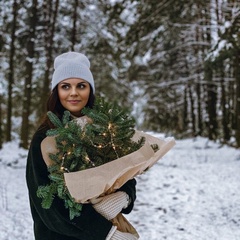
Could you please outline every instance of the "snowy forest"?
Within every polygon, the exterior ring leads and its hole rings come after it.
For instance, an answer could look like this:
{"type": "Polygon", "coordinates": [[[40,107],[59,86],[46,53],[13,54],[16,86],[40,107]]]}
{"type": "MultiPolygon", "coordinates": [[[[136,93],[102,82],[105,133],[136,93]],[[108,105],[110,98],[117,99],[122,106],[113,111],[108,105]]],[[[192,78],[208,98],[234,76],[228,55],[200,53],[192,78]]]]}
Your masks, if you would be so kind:
{"type": "Polygon", "coordinates": [[[46,100],[50,92],[50,84],[54,58],[63,52],[72,50],[81,52],[87,55],[91,62],[91,69],[95,79],[97,94],[103,96],[112,101],[116,100],[124,106],[129,108],[137,121],[137,127],[144,130],[163,132],[168,135],[173,135],[177,138],[195,137],[199,136],[229,144],[235,147],[240,147],[240,0],[213,0],[209,1],[197,0],[87,0],[26,0],[5,0],[0,3],[0,149],[4,142],[9,142],[15,138],[20,138],[20,147],[27,148],[33,132],[45,113],[46,100]]]}

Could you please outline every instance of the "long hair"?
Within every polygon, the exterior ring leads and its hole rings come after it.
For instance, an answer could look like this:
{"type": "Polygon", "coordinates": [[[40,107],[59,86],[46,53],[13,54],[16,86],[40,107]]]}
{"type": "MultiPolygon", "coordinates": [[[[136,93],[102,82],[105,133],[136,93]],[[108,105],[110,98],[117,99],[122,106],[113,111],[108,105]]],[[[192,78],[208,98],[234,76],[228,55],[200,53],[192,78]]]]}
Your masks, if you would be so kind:
{"type": "MultiPolygon", "coordinates": [[[[47,111],[51,111],[52,112],[60,119],[61,119],[63,115],[65,110],[66,110],[62,105],[59,98],[57,86],[52,90],[51,94],[48,99],[47,104],[47,111]]],[[[89,107],[91,108],[94,106],[95,98],[92,87],[90,85],[90,92],[88,101],[85,107],[89,107]]],[[[43,123],[40,125],[45,126],[50,128],[54,128],[54,126],[51,122],[46,114],[44,118],[43,123]]]]}

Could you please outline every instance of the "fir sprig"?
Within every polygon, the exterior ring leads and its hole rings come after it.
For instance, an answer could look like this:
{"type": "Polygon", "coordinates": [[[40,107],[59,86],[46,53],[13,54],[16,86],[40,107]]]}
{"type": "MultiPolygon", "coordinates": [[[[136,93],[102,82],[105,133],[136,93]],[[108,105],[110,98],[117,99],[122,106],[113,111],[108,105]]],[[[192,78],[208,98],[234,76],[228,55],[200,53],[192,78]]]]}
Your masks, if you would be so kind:
{"type": "Polygon", "coordinates": [[[92,121],[84,126],[80,126],[77,121],[70,119],[70,113],[66,110],[61,121],[56,115],[49,111],[47,115],[56,128],[50,129],[47,133],[48,136],[55,136],[57,150],[58,150],[56,154],[50,154],[49,157],[53,161],[53,165],[48,168],[49,172],[50,184],[46,186],[39,186],[37,193],[38,197],[42,198],[42,207],[47,209],[51,207],[54,197],[57,196],[65,201],[65,207],[69,209],[70,219],[80,215],[82,205],[74,201],[65,185],[63,172],[73,172],[82,170],[101,165],[119,158],[138,150],[144,144],[145,138],[141,137],[137,142],[133,141],[132,138],[135,132],[134,128],[135,124],[135,120],[122,108],[115,103],[106,102],[103,98],[98,98],[93,108],[84,108],[81,112],[92,121]]]}

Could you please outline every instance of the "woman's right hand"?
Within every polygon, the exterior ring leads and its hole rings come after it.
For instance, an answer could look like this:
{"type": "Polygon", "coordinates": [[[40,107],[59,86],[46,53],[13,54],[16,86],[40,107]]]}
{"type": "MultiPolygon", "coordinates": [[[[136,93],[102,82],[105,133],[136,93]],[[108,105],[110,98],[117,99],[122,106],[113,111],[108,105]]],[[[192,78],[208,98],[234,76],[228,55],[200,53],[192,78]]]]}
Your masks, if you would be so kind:
{"type": "Polygon", "coordinates": [[[110,239],[111,240],[137,240],[138,238],[132,234],[131,233],[121,232],[117,230],[116,230],[110,239]]]}

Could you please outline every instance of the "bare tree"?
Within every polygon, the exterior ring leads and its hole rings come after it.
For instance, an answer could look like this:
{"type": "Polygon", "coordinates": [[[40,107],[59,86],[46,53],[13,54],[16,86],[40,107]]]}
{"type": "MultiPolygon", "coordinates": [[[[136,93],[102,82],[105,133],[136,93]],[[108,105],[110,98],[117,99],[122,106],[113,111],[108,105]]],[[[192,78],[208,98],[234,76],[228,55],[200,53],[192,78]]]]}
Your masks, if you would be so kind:
{"type": "Polygon", "coordinates": [[[17,24],[18,8],[18,4],[17,0],[14,0],[12,7],[12,12],[13,18],[11,26],[11,39],[10,50],[9,63],[8,82],[8,92],[7,111],[7,115],[6,134],[6,141],[11,141],[11,133],[12,125],[11,121],[12,115],[12,95],[14,80],[14,64],[15,50],[16,52],[15,46],[16,34],[17,24]]]}
{"type": "Polygon", "coordinates": [[[208,131],[208,138],[211,140],[216,140],[217,136],[217,127],[218,129],[217,122],[217,113],[216,109],[217,105],[217,92],[216,85],[213,81],[213,70],[210,63],[206,62],[205,65],[205,81],[207,82],[206,86],[207,94],[207,100],[206,104],[208,117],[207,125],[208,131]]]}
{"type": "Polygon", "coordinates": [[[32,80],[33,72],[34,57],[35,51],[35,36],[36,28],[38,20],[37,14],[38,0],[32,0],[32,5],[29,12],[29,28],[28,39],[26,49],[27,51],[25,75],[26,76],[25,80],[25,84],[23,102],[22,119],[21,136],[20,147],[27,148],[28,148],[29,126],[29,119],[31,103],[32,80]]]}
{"type": "Polygon", "coordinates": [[[236,50],[235,61],[235,72],[236,90],[236,106],[235,110],[236,114],[236,126],[235,135],[236,139],[237,147],[240,147],[240,50],[239,48],[237,52],[236,50]]]}
{"type": "Polygon", "coordinates": [[[78,10],[78,5],[79,3],[78,2],[80,1],[76,0],[74,1],[73,10],[74,8],[73,13],[73,18],[72,16],[73,22],[72,31],[71,42],[72,46],[71,44],[71,50],[74,51],[74,47],[76,43],[77,39],[76,41],[77,26],[78,10]]]}
{"type": "Polygon", "coordinates": [[[49,90],[50,81],[50,77],[49,79],[51,68],[52,70],[53,56],[52,57],[53,50],[53,46],[55,30],[58,11],[59,4],[59,0],[55,0],[55,4],[53,0],[44,0],[43,5],[44,11],[45,27],[45,55],[46,59],[45,66],[45,72],[44,77],[43,86],[41,94],[40,112],[40,116],[41,118],[46,111],[46,101],[48,97],[50,89],[49,90]]]}
{"type": "Polygon", "coordinates": [[[2,147],[3,141],[3,137],[2,122],[2,98],[3,100],[1,93],[0,94],[0,150],[2,147]]]}

